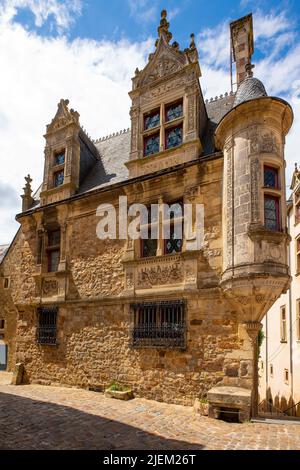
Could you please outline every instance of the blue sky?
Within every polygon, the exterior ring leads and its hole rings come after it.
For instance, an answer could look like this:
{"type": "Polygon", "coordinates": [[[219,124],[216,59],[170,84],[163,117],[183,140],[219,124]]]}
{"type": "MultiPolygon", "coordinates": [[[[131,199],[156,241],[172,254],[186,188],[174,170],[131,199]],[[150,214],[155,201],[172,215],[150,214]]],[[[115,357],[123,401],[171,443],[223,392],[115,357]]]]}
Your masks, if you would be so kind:
{"type": "Polygon", "coordinates": [[[14,214],[20,211],[22,190],[25,175],[29,173],[33,176],[33,187],[38,189],[43,173],[43,136],[46,126],[55,114],[58,101],[62,98],[69,98],[71,106],[81,114],[81,122],[94,139],[130,126],[129,113],[130,101],[128,97],[132,76],[136,67],[142,68],[154,47],[161,10],[166,7],[173,37],[183,49],[188,45],[190,33],[195,32],[202,72],[201,85],[206,99],[230,90],[229,63],[229,22],[253,11],[254,17],[255,54],[253,58],[255,75],[263,81],[269,94],[283,97],[292,104],[295,114],[294,128],[287,139],[286,153],[287,163],[287,180],[289,184],[295,160],[299,162],[298,141],[300,123],[300,0],[275,1],[271,0],[183,0],[179,1],[163,0],[0,0],[0,62],[1,66],[0,131],[0,244],[10,242],[18,226],[14,219],[14,214]]]}

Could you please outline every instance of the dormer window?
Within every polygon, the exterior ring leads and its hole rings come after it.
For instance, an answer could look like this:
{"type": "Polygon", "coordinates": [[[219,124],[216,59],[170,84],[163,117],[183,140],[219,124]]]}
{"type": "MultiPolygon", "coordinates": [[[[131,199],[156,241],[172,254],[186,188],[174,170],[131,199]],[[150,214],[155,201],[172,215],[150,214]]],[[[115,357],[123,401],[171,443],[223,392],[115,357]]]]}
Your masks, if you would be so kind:
{"type": "Polygon", "coordinates": [[[144,139],[144,156],[149,156],[155,154],[159,152],[159,144],[160,138],[159,133],[157,133],[149,136],[144,139]]]}
{"type": "Polygon", "coordinates": [[[60,170],[60,171],[54,173],[54,187],[58,187],[63,184],[64,180],[64,170],[60,170]]]}
{"type": "Polygon", "coordinates": [[[183,101],[182,99],[171,104],[161,105],[160,109],[156,109],[144,114],[144,135],[143,139],[144,143],[144,156],[147,157],[155,154],[161,151],[177,147],[183,143],[183,101]],[[173,122],[173,121],[176,121],[176,127],[173,122]],[[159,146],[161,142],[163,146],[159,146]]]}
{"type": "Polygon", "coordinates": [[[149,114],[144,116],[144,130],[148,130],[156,127],[160,125],[160,109],[157,109],[149,114]]]}
{"type": "Polygon", "coordinates": [[[177,119],[183,116],[183,105],[182,101],[175,103],[167,106],[165,114],[167,123],[169,121],[171,121],[177,119]]]}
{"type": "Polygon", "coordinates": [[[63,165],[65,162],[65,151],[62,151],[55,154],[55,165],[63,165]]]}
{"type": "Polygon", "coordinates": [[[173,148],[179,145],[181,145],[183,136],[183,132],[182,125],[180,126],[171,128],[166,130],[166,149],[173,148]]]}

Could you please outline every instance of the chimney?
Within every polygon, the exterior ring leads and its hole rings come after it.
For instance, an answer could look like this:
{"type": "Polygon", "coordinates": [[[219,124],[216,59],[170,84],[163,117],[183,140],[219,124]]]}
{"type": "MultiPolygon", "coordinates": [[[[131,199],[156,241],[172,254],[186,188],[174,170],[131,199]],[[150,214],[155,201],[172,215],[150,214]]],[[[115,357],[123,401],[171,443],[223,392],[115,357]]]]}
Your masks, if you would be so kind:
{"type": "Polygon", "coordinates": [[[243,81],[246,76],[246,65],[251,62],[251,57],[254,51],[253,36],[253,23],[252,14],[250,14],[230,23],[231,42],[231,46],[232,56],[231,60],[236,63],[237,87],[243,81]]]}

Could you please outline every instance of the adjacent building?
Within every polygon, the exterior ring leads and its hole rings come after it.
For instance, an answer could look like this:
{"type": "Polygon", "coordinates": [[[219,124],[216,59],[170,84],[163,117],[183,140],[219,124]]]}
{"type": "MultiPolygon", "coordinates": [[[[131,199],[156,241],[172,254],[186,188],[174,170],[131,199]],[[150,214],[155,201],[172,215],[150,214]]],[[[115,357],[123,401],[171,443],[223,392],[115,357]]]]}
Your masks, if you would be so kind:
{"type": "Polygon", "coordinates": [[[300,416],[300,276],[300,173],[296,165],[292,180],[291,187],[292,192],[287,205],[288,228],[291,239],[288,250],[291,279],[291,284],[287,292],[281,295],[268,312],[263,321],[263,334],[264,338],[260,350],[259,370],[260,380],[260,410],[277,414],[285,414],[295,416],[300,416]]]}

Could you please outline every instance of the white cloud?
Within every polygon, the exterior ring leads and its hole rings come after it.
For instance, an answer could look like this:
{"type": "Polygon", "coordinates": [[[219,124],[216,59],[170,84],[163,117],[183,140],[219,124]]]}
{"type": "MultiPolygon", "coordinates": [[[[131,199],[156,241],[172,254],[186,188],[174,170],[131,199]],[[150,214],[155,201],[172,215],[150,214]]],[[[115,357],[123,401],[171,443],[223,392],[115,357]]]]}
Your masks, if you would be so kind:
{"type": "MultiPolygon", "coordinates": [[[[83,40],[68,41],[65,37],[47,38],[26,31],[20,24],[5,23],[0,30],[1,95],[0,106],[0,187],[7,182],[17,190],[17,194],[21,194],[24,183],[24,176],[30,173],[33,179],[33,188],[37,189],[42,179],[43,169],[43,155],[45,127],[55,115],[59,98],[68,98],[72,107],[80,112],[80,121],[93,137],[97,138],[129,126],[129,115],[130,101],[128,95],[131,85],[131,78],[136,67],[142,68],[153,41],[134,44],[124,39],[118,42],[83,40]]],[[[14,221],[14,214],[21,211],[21,197],[18,204],[15,197],[13,204],[8,204],[1,198],[0,231],[0,243],[9,242],[18,226],[14,221]]]]}
{"type": "MultiPolygon", "coordinates": [[[[44,127],[50,122],[56,111],[56,105],[61,98],[68,98],[71,106],[79,112],[81,122],[93,137],[97,138],[128,126],[130,101],[128,95],[131,85],[131,78],[136,67],[142,68],[148,54],[153,48],[153,38],[139,44],[124,40],[117,42],[80,39],[71,42],[64,36],[53,38],[42,37],[13,22],[15,13],[3,8],[4,2],[0,0],[0,53],[1,75],[0,126],[0,192],[11,193],[10,199],[0,198],[0,243],[10,242],[18,226],[14,221],[14,214],[21,210],[21,198],[17,199],[24,185],[24,176],[30,173],[33,178],[33,186],[36,190],[42,179],[43,167],[44,127]]],[[[256,64],[255,75],[263,80],[269,94],[283,96],[292,103],[295,113],[295,124],[287,140],[286,155],[288,162],[288,183],[294,162],[298,157],[298,139],[300,126],[300,45],[295,39],[292,23],[288,23],[285,14],[279,15],[282,23],[278,22],[278,15],[257,13],[254,17],[256,48],[260,50],[260,57],[256,64]],[[274,52],[275,46],[283,57],[274,52]]],[[[229,63],[229,34],[228,21],[197,35],[202,75],[201,82],[205,98],[218,95],[230,90],[229,63]]],[[[140,10],[151,3],[146,0],[138,2],[140,10]]],[[[59,20],[60,26],[70,24],[70,20],[59,20]]],[[[53,0],[53,4],[61,3],[53,0]]]]}
{"type": "MultiPolygon", "coordinates": [[[[255,63],[254,75],[262,80],[269,95],[279,96],[287,100],[293,107],[295,119],[293,126],[286,140],[287,182],[289,186],[295,162],[298,156],[300,124],[300,43],[295,31],[295,24],[286,11],[276,12],[271,12],[265,15],[259,10],[253,15],[255,50],[259,53],[259,58],[255,63]]],[[[225,21],[211,29],[207,29],[198,35],[198,45],[203,78],[202,85],[205,97],[209,98],[220,95],[228,90],[230,86],[229,77],[229,21],[225,21]]]]}
{"type": "Polygon", "coordinates": [[[40,27],[47,21],[53,17],[53,22],[58,32],[62,32],[70,26],[78,15],[80,15],[82,7],[82,0],[0,0],[0,24],[8,23],[12,21],[21,9],[27,9],[31,11],[35,19],[35,26],[40,27]]]}

